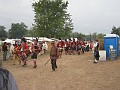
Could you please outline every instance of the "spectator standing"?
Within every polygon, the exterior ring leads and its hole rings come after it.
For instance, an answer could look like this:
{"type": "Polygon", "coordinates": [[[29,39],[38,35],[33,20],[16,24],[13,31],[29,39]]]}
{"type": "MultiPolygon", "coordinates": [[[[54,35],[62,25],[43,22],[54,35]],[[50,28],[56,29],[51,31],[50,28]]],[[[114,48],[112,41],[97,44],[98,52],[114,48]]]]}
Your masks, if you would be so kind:
{"type": "Polygon", "coordinates": [[[3,55],[3,61],[6,61],[7,53],[8,49],[7,48],[7,43],[5,41],[2,47],[3,55]]]}

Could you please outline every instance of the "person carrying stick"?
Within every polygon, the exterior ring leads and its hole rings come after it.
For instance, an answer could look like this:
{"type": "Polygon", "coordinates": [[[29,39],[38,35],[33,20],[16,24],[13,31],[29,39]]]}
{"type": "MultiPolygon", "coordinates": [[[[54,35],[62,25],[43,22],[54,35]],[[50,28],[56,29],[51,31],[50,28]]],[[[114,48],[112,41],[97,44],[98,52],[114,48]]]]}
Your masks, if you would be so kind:
{"type": "Polygon", "coordinates": [[[50,52],[50,56],[52,68],[52,69],[54,72],[56,68],[57,70],[57,66],[56,62],[58,57],[59,57],[59,53],[58,49],[55,45],[55,42],[52,42],[51,45],[52,46],[50,52]]]}

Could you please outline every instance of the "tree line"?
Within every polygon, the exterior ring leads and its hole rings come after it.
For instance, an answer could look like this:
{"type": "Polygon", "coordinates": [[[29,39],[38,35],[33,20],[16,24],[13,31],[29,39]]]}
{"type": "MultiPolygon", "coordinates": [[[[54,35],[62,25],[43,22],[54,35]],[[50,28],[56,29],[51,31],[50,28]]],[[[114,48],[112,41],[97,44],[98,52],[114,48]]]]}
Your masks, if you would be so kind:
{"type": "MultiPolygon", "coordinates": [[[[29,27],[22,22],[20,23],[13,23],[12,22],[11,27],[7,32],[6,29],[4,26],[0,26],[0,40],[5,40],[6,38],[15,39],[20,39],[25,36],[30,37],[38,37],[35,31],[34,27],[33,27],[29,29],[27,28],[29,27]]],[[[97,32],[91,34],[91,33],[87,35],[85,34],[83,34],[79,32],[72,32],[66,37],[62,36],[60,37],[64,39],[69,38],[77,38],[83,40],[88,40],[89,41],[97,39],[103,39],[105,35],[106,34],[101,33],[97,33],[97,32]]],[[[115,27],[113,27],[111,33],[112,33],[116,34],[120,36],[119,33],[115,33],[118,32],[119,32],[120,28],[118,29],[115,27]]],[[[46,35],[45,37],[47,37],[46,35]]],[[[56,38],[55,36],[54,38],[56,38]]]]}
{"type": "MultiPolygon", "coordinates": [[[[26,25],[22,22],[20,23],[13,23],[12,22],[11,27],[7,32],[6,29],[4,26],[0,26],[0,40],[5,40],[7,38],[13,39],[11,38],[15,39],[19,39],[25,36],[32,37],[37,37],[39,36],[35,33],[37,33],[34,28],[35,27],[33,27],[29,29],[28,30],[28,26],[26,25]]],[[[101,33],[97,33],[97,32],[91,34],[91,33],[87,35],[83,34],[79,32],[70,32],[72,33],[68,33],[70,34],[64,37],[65,36],[61,36],[63,39],[68,38],[78,38],[82,40],[89,40],[89,41],[97,39],[103,39],[105,35],[106,34],[101,33]]],[[[112,34],[116,34],[120,36],[120,27],[116,28],[118,27],[113,26],[111,33],[112,34]]],[[[47,37],[46,35],[45,37],[47,37]]],[[[56,38],[55,36],[54,38],[56,38]]]]}

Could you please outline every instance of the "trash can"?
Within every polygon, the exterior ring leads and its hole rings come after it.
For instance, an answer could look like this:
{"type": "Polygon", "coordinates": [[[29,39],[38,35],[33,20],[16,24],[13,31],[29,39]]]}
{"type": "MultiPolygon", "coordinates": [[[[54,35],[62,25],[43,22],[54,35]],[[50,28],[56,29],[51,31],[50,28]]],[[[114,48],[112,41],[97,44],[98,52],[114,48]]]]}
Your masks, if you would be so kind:
{"type": "Polygon", "coordinates": [[[110,50],[109,53],[110,51],[109,56],[110,60],[116,60],[117,58],[116,50],[110,50]]]}

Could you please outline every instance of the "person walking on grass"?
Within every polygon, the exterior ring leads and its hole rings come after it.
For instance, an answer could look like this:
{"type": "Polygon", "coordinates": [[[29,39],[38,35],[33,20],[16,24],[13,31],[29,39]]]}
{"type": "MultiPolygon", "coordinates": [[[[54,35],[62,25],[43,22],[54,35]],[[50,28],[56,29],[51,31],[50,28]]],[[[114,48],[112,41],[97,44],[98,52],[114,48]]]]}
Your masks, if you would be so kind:
{"type": "Polygon", "coordinates": [[[58,56],[59,58],[59,53],[58,49],[55,45],[55,42],[52,42],[51,45],[50,56],[52,69],[54,72],[56,68],[57,70],[57,63],[56,63],[58,56]]]}

